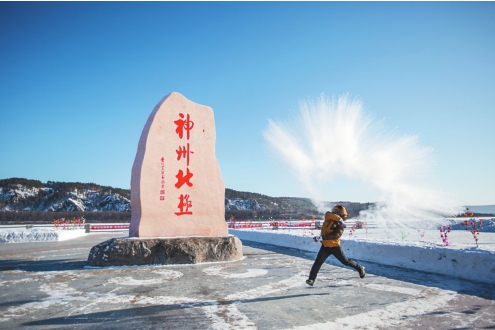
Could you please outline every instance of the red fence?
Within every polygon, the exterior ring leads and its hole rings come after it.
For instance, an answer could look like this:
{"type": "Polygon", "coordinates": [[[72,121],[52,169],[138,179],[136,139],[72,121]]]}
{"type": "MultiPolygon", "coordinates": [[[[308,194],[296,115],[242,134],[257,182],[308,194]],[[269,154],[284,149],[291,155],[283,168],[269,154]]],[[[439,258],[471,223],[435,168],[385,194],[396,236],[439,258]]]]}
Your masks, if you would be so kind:
{"type": "Polygon", "coordinates": [[[90,224],[90,230],[93,231],[117,231],[128,230],[129,228],[129,223],[125,224],[119,223],[121,224],[90,224]]]}
{"type": "Polygon", "coordinates": [[[284,221],[280,221],[278,222],[270,222],[270,226],[272,227],[285,228],[293,228],[310,227],[314,228],[314,222],[310,221],[306,222],[294,222],[284,221]]]}
{"type": "Polygon", "coordinates": [[[315,229],[315,221],[303,221],[297,220],[299,221],[234,221],[228,222],[228,227],[233,229],[250,228],[280,229],[288,229],[292,228],[297,229],[315,229]]]}
{"type": "MultiPolygon", "coordinates": [[[[315,229],[315,221],[236,221],[234,222],[228,222],[228,228],[237,229],[245,229],[252,228],[263,229],[261,228],[270,229],[288,229],[292,228],[297,229],[315,229]]],[[[117,223],[113,224],[103,223],[98,224],[89,224],[91,231],[123,231],[129,229],[129,223],[117,223]]]]}
{"type": "Polygon", "coordinates": [[[262,228],[264,224],[260,223],[251,223],[247,222],[249,223],[233,223],[228,225],[229,228],[237,229],[244,228],[262,228]]]}

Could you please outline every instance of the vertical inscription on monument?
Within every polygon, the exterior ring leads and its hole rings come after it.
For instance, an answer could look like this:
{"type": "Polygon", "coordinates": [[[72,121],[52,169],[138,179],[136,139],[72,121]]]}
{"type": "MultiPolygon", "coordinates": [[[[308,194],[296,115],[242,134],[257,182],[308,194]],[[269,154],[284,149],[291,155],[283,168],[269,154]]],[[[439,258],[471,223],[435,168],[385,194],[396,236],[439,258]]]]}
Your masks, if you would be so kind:
{"type": "Polygon", "coordinates": [[[161,179],[160,180],[160,188],[159,195],[160,201],[164,201],[165,199],[165,168],[164,157],[162,156],[160,160],[160,166],[161,170],[160,174],[161,179]]]}
{"type": "MultiPolygon", "coordinates": [[[[180,119],[173,122],[177,125],[176,132],[180,140],[184,140],[184,131],[186,131],[185,141],[186,139],[186,145],[179,145],[178,149],[176,149],[177,159],[179,162],[183,157],[186,161],[186,173],[180,168],[176,176],[177,180],[175,187],[180,190],[183,186],[185,184],[190,187],[194,186],[190,179],[195,175],[189,170],[190,154],[193,153],[190,149],[190,132],[194,126],[194,122],[190,118],[189,114],[186,115],[186,119],[184,119],[184,114],[179,113],[180,119]]],[[[179,211],[174,213],[178,216],[189,215],[194,214],[189,210],[193,207],[191,196],[186,193],[181,193],[178,197],[180,201],[178,205],[179,211]]]]}

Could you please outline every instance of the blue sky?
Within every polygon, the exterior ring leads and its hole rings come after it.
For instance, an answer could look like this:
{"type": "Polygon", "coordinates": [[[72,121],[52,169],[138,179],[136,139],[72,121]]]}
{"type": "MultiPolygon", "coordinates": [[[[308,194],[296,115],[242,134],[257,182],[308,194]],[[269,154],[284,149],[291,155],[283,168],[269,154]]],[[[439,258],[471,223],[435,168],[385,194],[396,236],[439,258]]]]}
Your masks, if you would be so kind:
{"type": "MultiPolygon", "coordinates": [[[[12,3],[0,2],[0,96],[2,156],[0,178],[21,177],[39,180],[91,182],[123,188],[130,188],[130,173],[141,131],[151,111],[164,95],[176,90],[192,101],[213,107],[217,131],[216,152],[226,187],[270,195],[308,197],[303,187],[283,164],[272,157],[262,134],[270,119],[283,120],[298,110],[301,101],[317,99],[322,93],[329,97],[348,93],[361,99],[367,112],[394,132],[419,135],[421,145],[433,147],[436,160],[435,176],[443,187],[454,193],[466,204],[495,204],[495,19],[495,2],[267,2],[171,2],[58,2],[12,3]]],[[[327,200],[374,201],[375,195],[360,183],[344,178],[337,178],[329,184],[327,200]]]]}

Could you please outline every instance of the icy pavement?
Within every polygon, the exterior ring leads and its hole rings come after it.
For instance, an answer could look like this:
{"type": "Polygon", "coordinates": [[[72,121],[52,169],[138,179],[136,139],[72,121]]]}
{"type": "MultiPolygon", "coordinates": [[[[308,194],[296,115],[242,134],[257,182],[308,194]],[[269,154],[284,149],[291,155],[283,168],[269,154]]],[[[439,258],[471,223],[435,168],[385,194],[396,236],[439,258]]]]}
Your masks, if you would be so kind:
{"type": "Polygon", "coordinates": [[[90,248],[107,239],[120,234],[93,234],[67,241],[0,244],[0,328],[33,327],[37,329],[305,329],[376,329],[407,328],[416,329],[487,328],[494,326],[495,304],[495,286],[477,282],[395,267],[366,263],[367,276],[362,280],[353,269],[324,263],[314,287],[309,287],[304,283],[316,253],[244,241],[244,259],[236,262],[189,265],[100,268],[86,268],[85,264],[90,248]]]}

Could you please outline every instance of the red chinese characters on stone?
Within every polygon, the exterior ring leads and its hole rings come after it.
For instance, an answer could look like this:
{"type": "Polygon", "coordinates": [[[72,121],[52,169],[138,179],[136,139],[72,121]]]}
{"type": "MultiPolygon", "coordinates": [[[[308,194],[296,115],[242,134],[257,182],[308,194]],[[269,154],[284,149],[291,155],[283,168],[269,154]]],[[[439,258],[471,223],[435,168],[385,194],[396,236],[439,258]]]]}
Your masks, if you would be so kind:
{"type": "MultiPolygon", "coordinates": [[[[180,190],[185,184],[189,187],[193,186],[191,179],[194,174],[189,170],[190,158],[191,154],[194,154],[188,141],[185,145],[179,145],[177,149],[175,150],[177,154],[177,162],[184,158],[186,161],[186,169],[185,174],[182,169],[179,169],[176,176],[177,180],[175,187],[180,190]]],[[[179,113],[179,119],[175,120],[174,122],[177,126],[175,131],[181,141],[184,137],[184,130],[186,140],[190,140],[190,133],[194,126],[194,123],[191,119],[189,114],[184,115],[183,113],[179,113]]],[[[189,194],[180,194],[178,207],[179,211],[174,213],[178,216],[186,215],[190,215],[194,214],[190,210],[192,207],[192,201],[189,194]]]]}
{"type": "Polygon", "coordinates": [[[177,180],[178,179],[176,184],[175,185],[176,188],[179,189],[185,184],[186,184],[190,187],[194,186],[193,185],[190,181],[193,175],[194,174],[190,172],[188,168],[187,167],[186,172],[185,176],[183,170],[179,169],[178,173],[176,176],[177,180]]]}
{"type": "Polygon", "coordinates": [[[190,144],[188,143],[187,142],[186,146],[179,146],[179,149],[176,150],[177,156],[177,158],[178,162],[181,158],[185,158],[186,160],[186,165],[189,166],[190,154],[193,154],[194,152],[190,150],[190,144]]]}
{"type": "Polygon", "coordinates": [[[186,132],[186,139],[189,140],[190,138],[190,131],[194,126],[194,122],[190,120],[190,115],[188,114],[186,115],[186,119],[184,119],[184,114],[180,113],[179,114],[180,119],[179,119],[173,122],[177,125],[176,132],[181,140],[183,137],[184,129],[186,132]]]}
{"type": "Polygon", "coordinates": [[[164,157],[161,157],[160,161],[161,169],[161,186],[159,198],[161,202],[165,200],[165,179],[164,171],[165,165],[165,161],[164,157]]]}
{"type": "Polygon", "coordinates": [[[174,213],[179,216],[182,215],[192,215],[193,213],[188,209],[192,207],[192,201],[189,200],[190,196],[187,194],[182,194],[178,197],[180,201],[178,205],[179,211],[174,213]]]}

